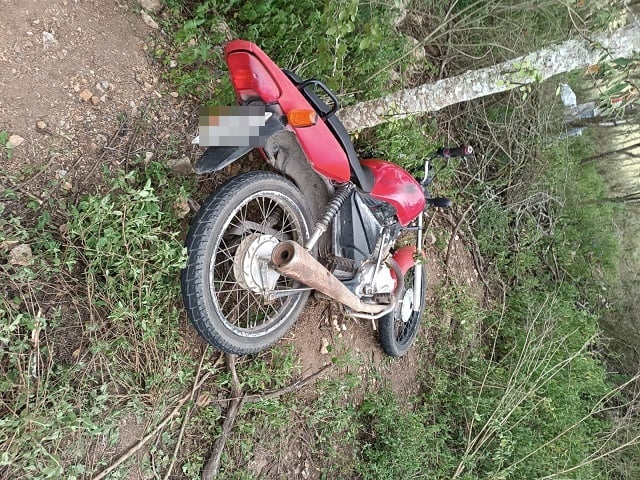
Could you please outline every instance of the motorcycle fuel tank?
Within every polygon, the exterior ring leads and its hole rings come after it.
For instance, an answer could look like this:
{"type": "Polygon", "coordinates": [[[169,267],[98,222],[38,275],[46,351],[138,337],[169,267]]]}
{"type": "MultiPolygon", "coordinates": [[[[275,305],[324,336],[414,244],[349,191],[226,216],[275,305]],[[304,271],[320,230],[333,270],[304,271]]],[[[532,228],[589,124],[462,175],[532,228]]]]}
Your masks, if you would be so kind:
{"type": "Polygon", "coordinates": [[[417,217],[423,210],[426,204],[423,188],[409,173],[400,167],[394,164],[380,160],[370,159],[360,162],[373,172],[375,180],[373,188],[369,195],[374,198],[385,201],[392,205],[396,209],[398,218],[401,225],[405,226],[417,217]]]}

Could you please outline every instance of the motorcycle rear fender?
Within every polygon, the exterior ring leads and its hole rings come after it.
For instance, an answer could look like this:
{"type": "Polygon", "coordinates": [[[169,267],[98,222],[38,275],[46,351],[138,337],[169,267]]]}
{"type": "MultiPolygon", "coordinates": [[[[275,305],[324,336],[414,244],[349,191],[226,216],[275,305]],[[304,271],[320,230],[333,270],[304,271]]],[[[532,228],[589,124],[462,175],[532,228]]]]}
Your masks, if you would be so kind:
{"type": "Polygon", "coordinates": [[[208,173],[220,170],[234,162],[252,150],[254,147],[209,147],[196,163],[194,169],[196,174],[201,174],[208,173]]]}
{"type": "MultiPolygon", "coordinates": [[[[351,180],[349,161],[345,152],[322,118],[318,118],[317,123],[311,126],[297,128],[293,128],[307,160],[316,172],[323,176],[341,183],[351,180]]],[[[234,40],[225,47],[225,59],[236,53],[243,53],[251,55],[260,62],[277,85],[280,92],[276,100],[285,113],[295,109],[302,109],[313,110],[313,108],[298,89],[279,67],[258,47],[253,43],[242,40],[234,40]]]]}
{"type": "MultiPolygon", "coordinates": [[[[221,170],[254,149],[254,147],[248,146],[227,146],[219,147],[209,147],[196,163],[194,169],[197,174],[209,173],[221,170]]],[[[263,140],[266,144],[272,136],[281,131],[286,129],[285,125],[281,116],[273,114],[268,118],[262,131],[264,138],[263,140]]]]}

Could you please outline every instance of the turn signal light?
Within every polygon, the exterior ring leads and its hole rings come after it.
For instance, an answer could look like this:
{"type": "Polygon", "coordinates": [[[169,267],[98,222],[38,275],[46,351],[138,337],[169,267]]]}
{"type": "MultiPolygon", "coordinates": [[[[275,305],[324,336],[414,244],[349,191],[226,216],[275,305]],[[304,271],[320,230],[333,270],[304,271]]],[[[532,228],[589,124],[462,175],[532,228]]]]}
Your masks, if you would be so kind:
{"type": "Polygon", "coordinates": [[[314,110],[294,109],[287,113],[287,119],[289,124],[294,127],[298,128],[311,126],[316,124],[318,115],[314,110]]]}

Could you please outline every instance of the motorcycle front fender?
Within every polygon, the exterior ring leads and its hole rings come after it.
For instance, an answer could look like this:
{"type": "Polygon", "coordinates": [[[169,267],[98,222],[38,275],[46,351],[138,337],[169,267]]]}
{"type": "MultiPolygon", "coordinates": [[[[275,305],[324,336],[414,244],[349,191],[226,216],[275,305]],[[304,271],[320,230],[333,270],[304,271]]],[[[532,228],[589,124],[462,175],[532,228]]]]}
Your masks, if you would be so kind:
{"type": "Polygon", "coordinates": [[[222,147],[209,147],[196,163],[194,169],[197,174],[211,173],[220,170],[234,162],[252,150],[254,147],[244,146],[242,147],[228,146],[222,147]]]}

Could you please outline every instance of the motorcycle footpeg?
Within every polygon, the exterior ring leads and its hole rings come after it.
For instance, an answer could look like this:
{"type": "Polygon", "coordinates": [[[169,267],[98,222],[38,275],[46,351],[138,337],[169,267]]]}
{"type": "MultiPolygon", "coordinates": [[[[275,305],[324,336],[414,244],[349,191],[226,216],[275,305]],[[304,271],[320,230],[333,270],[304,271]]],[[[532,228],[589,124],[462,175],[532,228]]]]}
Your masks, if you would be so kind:
{"type": "Polygon", "coordinates": [[[428,198],[427,201],[427,205],[432,207],[449,208],[452,204],[452,203],[451,199],[444,197],[436,197],[432,198],[428,198]]]}

